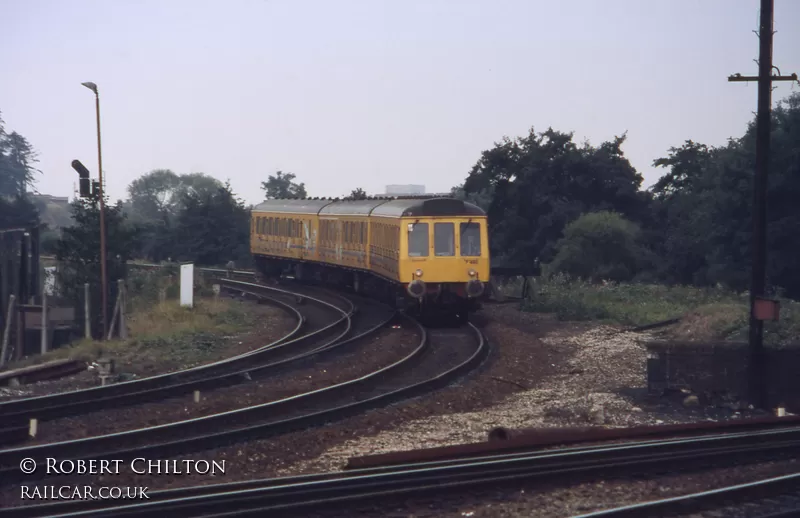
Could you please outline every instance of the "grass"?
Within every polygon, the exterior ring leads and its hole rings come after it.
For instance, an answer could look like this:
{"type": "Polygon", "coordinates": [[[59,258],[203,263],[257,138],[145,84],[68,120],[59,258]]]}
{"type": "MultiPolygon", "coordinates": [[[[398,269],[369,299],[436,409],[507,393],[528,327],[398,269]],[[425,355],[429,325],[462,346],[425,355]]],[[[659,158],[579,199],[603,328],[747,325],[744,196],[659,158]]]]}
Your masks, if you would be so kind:
{"type": "MultiPolygon", "coordinates": [[[[720,340],[747,341],[749,299],[747,293],[739,294],[718,287],[702,288],[687,286],[669,286],[653,284],[612,284],[596,285],[558,275],[548,279],[540,278],[532,282],[529,297],[523,303],[523,309],[528,311],[555,314],[559,319],[572,321],[595,320],[606,323],[639,326],[682,316],[682,320],[672,331],[675,337],[688,340],[720,340]]],[[[783,344],[800,341],[800,303],[782,298],[780,322],[765,322],[765,344],[783,344]]]]}
{"type": "Polygon", "coordinates": [[[225,344],[230,335],[243,331],[256,323],[257,315],[248,312],[246,303],[226,298],[195,298],[194,308],[181,307],[178,300],[171,300],[146,306],[142,304],[128,318],[129,339],[125,340],[116,339],[104,342],[84,339],[52,351],[43,356],[35,355],[8,367],[15,368],[68,358],[91,362],[101,356],[109,356],[121,363],[130,363],[142,366],[190,364],[209,358],[225,344]]]}

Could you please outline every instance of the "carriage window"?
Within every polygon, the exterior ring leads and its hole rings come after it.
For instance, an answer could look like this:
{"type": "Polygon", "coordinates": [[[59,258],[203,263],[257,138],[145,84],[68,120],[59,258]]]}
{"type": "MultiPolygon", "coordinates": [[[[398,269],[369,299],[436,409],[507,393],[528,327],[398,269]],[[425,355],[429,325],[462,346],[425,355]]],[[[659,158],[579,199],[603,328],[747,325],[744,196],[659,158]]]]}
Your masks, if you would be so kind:
{"type": "Polygon", "coordinates": [[[461,256],[481,256],[480,224],[476,223],[460,223],[460,240],[461,256]]]}
{"type": "Polygon", "coordinates": [[[415,224],[409,224],[408,239],[408,255],[411,257],[427,257],[429,254],[429,240],[428,223],[417,223],[415,224]]]}
{"type": "Polygon", "coordinates": [[[434,250],[436,256],[455,256],[455,246],[454,223],[434,223],[434,250]]]}

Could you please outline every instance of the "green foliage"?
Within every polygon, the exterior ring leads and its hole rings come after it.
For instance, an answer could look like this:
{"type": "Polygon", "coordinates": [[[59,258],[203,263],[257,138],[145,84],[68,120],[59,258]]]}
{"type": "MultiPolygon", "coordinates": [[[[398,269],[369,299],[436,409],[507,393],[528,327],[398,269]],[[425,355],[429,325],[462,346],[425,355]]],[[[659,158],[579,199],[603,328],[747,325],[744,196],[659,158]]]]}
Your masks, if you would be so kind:
{"type": "MultiPolygon", "coordinates": [[[[655,165],[669,168],[668,173],[654,186],[654,216],[649,233],[650,246],[662,259],[658,269],[659,277],[669,282],[704,284],[721,283],[739,291],[748,287],[752,252],[752,195],[755,164],[755,125],[751,123],[744,135],[719,148],[711,148],[688,141],[680,148],[672,148],[667,157],[655,161],[655,165]]],[[[800,198],[800,114],[800,93],[795,93],[777,105],[773,113],[773,126],[770,159],[769,187],[767,197],[768,281],[772,286],[785,288],[787,296],[800,297],[800,257],[796,229],[800,228],[800,214],[796,209],[796,200],[800,198]]]]}
{"type": "Polygon", "coordinates": [[[488,211],[492,202],[494,191],[492,186],[483,189],[478,192],[467,193],[465,190],[463,185],[451,188],[450,196],[471,203],[479,207],[485,211],[488,211]]]}
{"type": "Polygon", "coordinates": [[[357,188],[357,189],[352,190],[350,194],[346,199],[353,200],[362,200],[367,199],[367,193],[362,189],[361,188],[357,188]]]}
{"type": "Polygon", "coordinates": [[[297,176],[292,173],[284,173],[278,170],[275,175],[269,175],[268,180],[262,183],[261,187],[265,192],[266,199],[287,198],[305,198],[307,194],[304,183],[297,183],[293,181],[297,176]]]}
{"type": "Polygon", "coordinates": [[[0,196],[0,228],[28,228],[39,224],[39,214],[35,206],[27,195],[15,195],[8,197],[0,196]]]}
{"type": "Polygon", "coordinates": [[[249,241],[250,215],[248,210],[232,191],[228,183],[214,192],[205,194],[191,193],[184,195],[183,203],[184,207],[178,216],[173,234],[174,258],[183,261],[191,261],[203,265],[222,265],[233,259],[241,266],[245,265],[249,259],[249,241]]]}
{"type": "Polygon", "coordinates": [[[137,249],[137,255],[158,262],[167,259],[175,254],[173,243],[175,238],[177,220],[186,207],[183,202],[190,198],[204,198],[215,194],[223,185],[220,181],[210,176],[200,173],[178,175],[170,170],[161,169],[150,172],[133,181],[128,187],[129,199],[126,210],[137,227],[140,238],[137,249]]]}
{"type": "Polygon", "coordinates": [[[563,133],[550,129],[537,135],[532,128],[527,136],[512,140],[506,137],[492,149],[484,152],[462,186],[455,193],[466,200],[472,196],[480,204],[481,199],[491,198],[487,211],[492,239],[490,244],[494,258],[522,264],[538,258],[542,262],[549,262],[555,254],[554,247],[568,223],[584,213],[593,211],[614,210],[637,222],[646,210],[646,197],[638,190],[642,179],[621,152],[624,136],[594,147],[587,143],[579,146],[572,141],[572,134],[563,133]]]}
{"type": "MultiPolygon", "coordinates": [[[[529,298],[523,302],[523,309],[534,312],[555,313],[559,319],[568,321],[601,320],[614,324],[633,325],[645,325],[679,317],[683,319],[671,332],[674,337],[687,340],[718,340],[747,341],[749,299],[747,293],[736,293],[720,287],[667,286],[654,284],[614,283],[593,284],[558,274],[546,279],[537,279],[532,285],[529,298]]],[[[800,332],[800,303],[782,298],[780,322],[765,322],[765,343],[773,345],[796,343],[800,332]]]]}
{"type": "Polygon", "coordinates": [[[223,187],[222,183],[217,179],[202,173],[197,173],[178,175],[170,170],[164,169],[158,169],[150,172],[131,182],[128,188],[131,217],[137,221],[154,222],[171,222],[177,215],[183,207],[182,203],[186,195],[195,195],[200,197],[215,193],[217,189],[223,187]]]}
{"type": "MultiPolygon", "coordinates": [[[[59,263],[57,282],[62,288],[61,295],[72,301],[79,308],[83,308],[83,285],[89,282],[93,321],[93,334],[98,337],[101,327],[102,301],[101,290],[100,214],[99,198],[96,194],[88,199],[78,198],[71,205],[72,216],[75,223],[71,226],[63,229],[61,237],[54,245],[56,258],[59,263]]],[[[136,241],[136,231],[128,224],[122,210],[122,205],[119,201],[116,205],[105,204],[104,216],[106,229],[106,256],[108,289],[108,316],[112,315],[116,281],[126,277],[126,262],[131,259],[136,241]]]]}
{"type": "Polygon", "coordinates": [[[29,142],[21,135],[15,132],[7,133],[1,115],[0,117],[0,228],[14,228],[35,226],[39,224],[39,212],[28,196],[28,189],[32,189],[35,181],[35,173],[39,171],[33,167],[37,160],[37,156],[29,142]]]}
{"type": "Polygon", "coordinates": [[[552,262],[544,266],[544,274],[561,273],[595,282],[603,280],[620,281],[627,281],[633,278],[642,263],[643,252],[638,242],[640,232],[637,226],[616,213],[607,211],[584,214],[566,226],[563,238],[558,241],[555,247],[557,252],[552,262]]]}
{"type": "MultiPolygon", "coordinates": [[[[570,135],[552,130],[515,139],[505,138],[483,154],[462,185],[453,189],[451,195],[476,203],[488,212],[493,265],[525,266],[533,261],[551,264],[551,270],[568,272],[591,279],[605,276],[629,280],[632,270],[639,270],[636,279],[703,286],[720,284],[738,291],[749,288],[752,254],[752,198],[755,163],[755,123],[750,124],[741,138],[732,139],[724,146],[712,147],[689,140],[668,150],[667,156],[654,160],[654,166],[666,168],[665,175],[648,191],[640,191],[641,178],[621,152],[624,136],[594,147],[588,144],[577,146],[570,135]],[[567,225],[585,213],[614,211],[640,228],[636,268],[632,267],[631,253],[609,257],[603,254],[580,258],[580,250],[598,248],[598,241],[582,236],[579,244],[562,241],[567,225]]],[[[793,93],[773,109],[767,213],[768,285],[773,291],[782,289],[788,297],[800,298],[800,257],[797,230],[800,226],[800,214],[795,207],[800,194],[800,93],[793,93]]],[[[612,252],[611,246],[599,248],[612,252]]]]}
{"type": "Polygon", "coordinates": [[[566,275],[557,274],[547,279],[537,279],[533,284],[530,297],[524,304],[526,310],[539,312],[556,313],[561,320],[606,320],[629,325],[642,325],[677,317],[688,311],[705,304],[734,300],[736,296],[719,288],[699,288],[680,286],[670,287],[652,284],[621,284],[613,282],[598,284],[573,279],[566,275]]]}
{"type": "Polygon", "coordinates": [[[33,187],[35,180],[34,173],[39,172],[34,166],[37,161],[36,154],[29,142],[21,135],[14,131],[7,133],[0,114],[0,197],[16,197],[25,196],[28,189],[33,187]]]}

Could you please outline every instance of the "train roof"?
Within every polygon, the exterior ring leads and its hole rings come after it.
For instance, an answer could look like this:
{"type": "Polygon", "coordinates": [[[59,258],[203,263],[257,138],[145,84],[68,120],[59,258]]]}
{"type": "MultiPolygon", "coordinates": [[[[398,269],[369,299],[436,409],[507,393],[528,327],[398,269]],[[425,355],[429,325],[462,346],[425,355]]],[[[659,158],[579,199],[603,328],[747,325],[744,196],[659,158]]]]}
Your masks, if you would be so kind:
{"type": "Polygon", "coordinates": [[[435,198],[425,197],[409,197],[407,198],[372,198],[361,200],[316,199],[279,199],[267,200],[255,206],[252,211],[303,214],[336,215],[399,217],[469,216],[485,216],[485,212],[476,205],[455,198],[439,197],[435,198]]]}
{"type": "Polygon", "coordinates": [[[387,199],[365,199],[363,200],[353,200],[335,201],[324,207],[319,211],[319,215],[350,215],[367,216],[377,207],[387,202],[387,199]]]}
{"type": "Polygon", "coordinates": [[[286,213],[309,214],[316,214],[325,206],[333,203],[333,200],[327,199],[273,199],[267,200],[253,207],[253,211],[286,213]]]}
{"type": "Polygon", "coordinates": [[[397,217],[423,217],[446,216],[484,216],[485,212],[476,205],[453,198],[441,198],[419,199],[410,198],[392,200],[378,206],[370,214],[374,216],[397,217]]]}

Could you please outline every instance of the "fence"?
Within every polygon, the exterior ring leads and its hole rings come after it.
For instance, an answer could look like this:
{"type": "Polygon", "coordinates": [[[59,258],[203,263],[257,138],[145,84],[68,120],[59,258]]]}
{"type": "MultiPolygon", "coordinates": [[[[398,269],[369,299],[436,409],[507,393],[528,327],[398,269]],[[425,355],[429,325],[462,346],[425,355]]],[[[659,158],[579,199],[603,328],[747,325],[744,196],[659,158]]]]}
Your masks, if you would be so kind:
{"type": "MultiPolygon", "coordinates": [[[[750,350],[747,343],[718,342],[705,344],[692,342],[684,343],[650,342],[647,346],[648,355],[647,366],[648,389],[652,392],[661,392],[667,389],[688,389],[695,393],[711,397],[727,395],[736,399],[744,399],[748,392],[748,372],[750,361],[750,350]]],[[[765,348],[766,374],[768,381],[768,401],[773,407],[783,402],[789,410],[800,411],[800,379],[797,375],[797,369],[800,365],[800,343],[789,346],[765,348]]]]}

